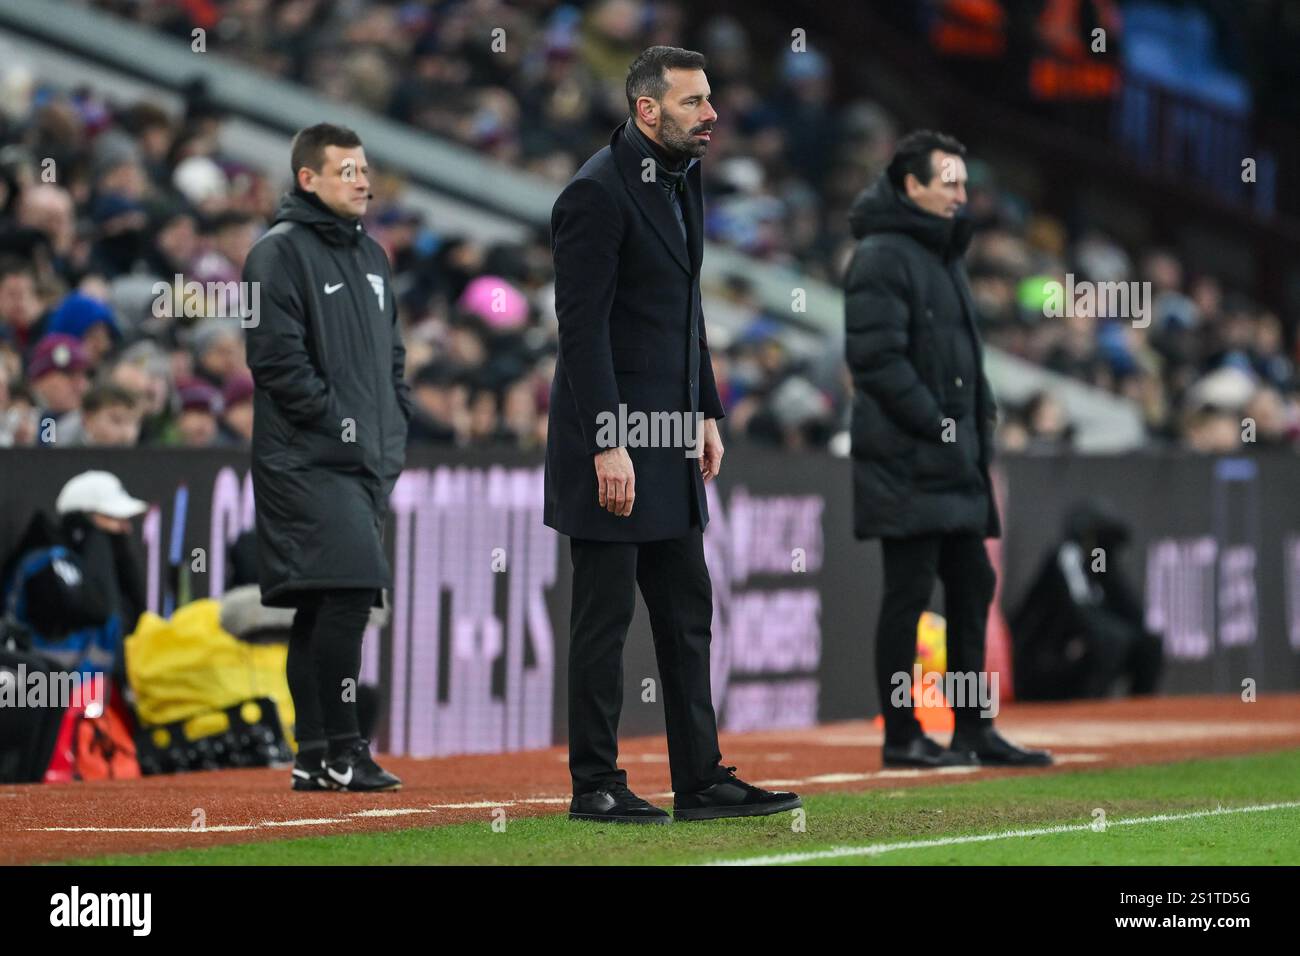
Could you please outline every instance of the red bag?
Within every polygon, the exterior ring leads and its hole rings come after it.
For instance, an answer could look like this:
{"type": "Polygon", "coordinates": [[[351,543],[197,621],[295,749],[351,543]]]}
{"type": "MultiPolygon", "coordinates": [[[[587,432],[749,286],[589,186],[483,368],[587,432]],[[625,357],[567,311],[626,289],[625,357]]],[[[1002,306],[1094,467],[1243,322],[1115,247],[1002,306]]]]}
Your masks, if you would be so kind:
{"type": "Polygon", "coordinates": [[[113,707],[109,707],[98,717],[82,715],[75,728],[75,742],[74,759],[77,775],[81,780],[136,779],[141,776],[135,745],[126,723],[113,707]]]}
{"type": "Polygon", "coordinates": [[[102,710],[96,717],[85,714],[85,705],[70,708],[65,712],[52,759],[44,777],[46,783],[70,782],[74,780],[135,779],[141,776],[135,744],[126,718],[114,696],[107,707],[93,707],[92,711],[102,710]]]}

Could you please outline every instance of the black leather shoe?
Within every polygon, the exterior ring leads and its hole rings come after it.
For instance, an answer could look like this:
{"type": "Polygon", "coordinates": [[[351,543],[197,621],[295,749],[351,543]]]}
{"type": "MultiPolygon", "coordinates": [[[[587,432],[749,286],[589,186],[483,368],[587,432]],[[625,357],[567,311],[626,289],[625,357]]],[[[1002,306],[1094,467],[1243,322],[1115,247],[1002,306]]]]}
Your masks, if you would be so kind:
{"type": "Polygon", "coordinates": [[[736,777],[734,767],[722,768],[726,776],[705,789],[691,793],[675,794],[673,815],[676,820],[698,820],[769,815],[802,807],[800,796],[791,792],[773,792],[748,784],[736,777]]]}
{"type": "Polygon", "coordinates": [[[954,748],[946,749],[925,735],[921,735],[904,744],[885,744],[883,748],[883,765],[887,768],[935,768],[957,766],[976,766],[979,762],[972,753],[954,748]]]}
{"type": "Polygon", "coordinates": [[[598,790],[576,795],[572,798],[569,815],[570,820],[640,824],[668,824],[672,820],[667,812],[638,797],[625,786],[614,784],[598,790]]]}
{"type": "Polygon", "coordinates": [[[990,726],[971,734],[953,734],[952,750],[973,751],[981,765],[990,766],[1036,767],[1053,765],[1054,761],[1050,753],[1045,751],[1020,748],[1006,740],[990,726]]]}

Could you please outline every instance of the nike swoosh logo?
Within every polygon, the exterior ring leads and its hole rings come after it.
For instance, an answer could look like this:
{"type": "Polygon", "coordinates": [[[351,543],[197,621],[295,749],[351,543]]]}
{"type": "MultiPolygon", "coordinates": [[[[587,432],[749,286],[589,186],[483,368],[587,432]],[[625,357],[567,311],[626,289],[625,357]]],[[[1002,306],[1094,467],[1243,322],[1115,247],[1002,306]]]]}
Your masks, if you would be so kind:
{"type": "Polygon", "coordinates": [[[332,768],[328,768],[328,772],[332,779],[342,786],[348,786],[351,782],[353,778],[353,768],[349,767],[345,775],[335,772],[332,768]]]}
{"type": "Polygon", "coordinates": [[[324,291],[327,295],[332,294],[342,288],[344,284],[340,282],[340,283],[334,285],[326,284],[324,286],[324,291]]]}

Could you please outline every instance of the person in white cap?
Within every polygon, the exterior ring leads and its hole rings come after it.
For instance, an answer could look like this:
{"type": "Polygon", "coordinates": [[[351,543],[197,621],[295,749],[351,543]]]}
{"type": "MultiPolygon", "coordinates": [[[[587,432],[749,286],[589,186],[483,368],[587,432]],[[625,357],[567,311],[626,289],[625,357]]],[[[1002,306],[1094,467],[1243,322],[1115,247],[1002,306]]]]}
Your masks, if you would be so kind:
{"type": "Polygon", "coordinates": [[[33,560],[25,587],[26,600],[19,619],[32,628],[32,646],[62,668],[106,674],[120,681],[124,678],[121,650],[123,636],[132,632],[146,606],[145,559],[140,539],[132,532],[131,519],[147,511],[147,503],[130,495],[116,476],[106,471],[92,470],[76,475],[65,484],[56,498],[57,528],[43,515],[36,515],[23,535],[20,564],[33,560]]]}
{"type": "Polygon", "coordinates": [[[61,490],[56,501],[56,511],[61,516],[84,512],[95,526],[109,533],[127,533],[131,530],[130,519],[144,513],[148,507],[147,503],[128,494],[119,478],[110,472],[90,469],[69,480],[61,490]]]}
{"type": "Polygon", "coordinates": [[[118,614],[124,635],[132,633],[146,605],[145,562],[142,546],[133,532],[131,520],[149,510],[147,502],[129,495],[117,475],[104,470],[89,470],[75,476],[64,485],[55,502],[65,542],[80,556],[87,578],[99,587],[105,598],[109,612],[118,614]]]}

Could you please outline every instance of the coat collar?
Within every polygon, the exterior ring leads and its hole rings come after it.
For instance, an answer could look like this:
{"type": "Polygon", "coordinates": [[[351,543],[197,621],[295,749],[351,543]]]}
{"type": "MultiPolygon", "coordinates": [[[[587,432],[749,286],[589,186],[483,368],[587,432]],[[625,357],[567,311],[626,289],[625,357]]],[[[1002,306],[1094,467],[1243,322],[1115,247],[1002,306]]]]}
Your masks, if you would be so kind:
{"type": "Polygon", "coordinates": [[[295,186],[293,190],[283,196],[275,216],[275,222],[288,221],[301,223],[313,229],[330,245],[346,246],[356,244],[364,234],[364,228],[359,219],[346,219],[333,212],[314,194],[304,192],[295,186]]]}
{"type": "Polygon", "coordinates": [[[698,160],[692,160],[686,173],[683,212],[690,242],[684,241],[674,213],[662,186],[656,182],[645,182],[642,178],[642,155],[625,141],[624,123],[614,130],[610,140],[611,151],[626,188],[637,206],[648,219],[654,230],[680,267],[691,275],[698,274],[702,260],[703,218],[701,172],[698,160]]]}

